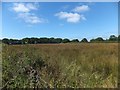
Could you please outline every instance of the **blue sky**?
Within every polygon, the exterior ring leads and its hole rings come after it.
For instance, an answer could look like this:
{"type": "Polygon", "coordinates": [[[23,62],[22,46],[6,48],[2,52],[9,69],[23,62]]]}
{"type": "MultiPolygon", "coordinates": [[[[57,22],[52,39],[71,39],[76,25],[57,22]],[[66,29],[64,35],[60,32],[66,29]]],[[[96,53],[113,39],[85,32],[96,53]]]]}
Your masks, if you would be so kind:
{"type": "Polygon", "coordinates": [[[91,3],[84,3],[76,2],[72,3],[68,2],[60,2],[62,3],[54,2],[50,2],[52,3],[47,2],[43,3],[44,2],[36,3],[5,3],[5,1],[2,5],[2,38],[16,38],[18,39],[28,37],[56,37],[74,39],[76,38],[80,40],[83,38],[87,38],[88,40],[92,38],[100,37],[107,38],[111,35],[117,35],[118,33],[118,9],[117,2],[115,3],[111,2],[107,2],[99,3],[101,2],[91,3]]]}

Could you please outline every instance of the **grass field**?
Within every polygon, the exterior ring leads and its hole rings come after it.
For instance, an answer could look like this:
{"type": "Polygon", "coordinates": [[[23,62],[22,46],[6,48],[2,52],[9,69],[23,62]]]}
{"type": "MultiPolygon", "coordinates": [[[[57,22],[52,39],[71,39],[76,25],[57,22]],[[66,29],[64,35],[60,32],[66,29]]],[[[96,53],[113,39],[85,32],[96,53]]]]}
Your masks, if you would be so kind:
{"type": "Polygon", "coordinates": [[[117,83],[118,63],[118,44],[116,43],[76,43],[71,44],[67,43],[68,44],[52,44],[22,45],[3,45],[2,61],[3,65],[3,87],[11,88],[15,87],[24,88],[40,87],[45,88],[43,87],[58,88],[66,88],[70,87],[79,88],[96,88],[94,87],[101,88],[113,88],[117,87],[117,83]]]}

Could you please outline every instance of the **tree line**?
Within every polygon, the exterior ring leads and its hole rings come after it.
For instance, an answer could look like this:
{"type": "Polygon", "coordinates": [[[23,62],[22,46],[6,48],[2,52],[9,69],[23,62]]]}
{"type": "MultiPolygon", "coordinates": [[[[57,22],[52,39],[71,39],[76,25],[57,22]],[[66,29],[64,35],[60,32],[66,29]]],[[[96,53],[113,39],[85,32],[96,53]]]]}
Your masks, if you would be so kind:
{"type": "Polygon", "coordinates": [[[86,43],[91,42],[89,43],[103,42],[116,42],[120,41],[120,34],[118,37],[114,35],[112,35],[108,38],[110,39],[104,39],[101,37],[97,37],[99,38],[92,39],[89,41],[85,38],[84,38],[80,41],[77,39],[69,40],[71,39],[64,38],[66,39],[58,38],[45,38],[47,37],[41,38],[37,38],[31,37],[33,38],[28,38],[18,39],[20,40],[16,39],[13,39],[3,38],[1,41],[6,44],[40,44],[53,43],[53,44],[56,43],[78,43],[76,42],[86,43]]]}

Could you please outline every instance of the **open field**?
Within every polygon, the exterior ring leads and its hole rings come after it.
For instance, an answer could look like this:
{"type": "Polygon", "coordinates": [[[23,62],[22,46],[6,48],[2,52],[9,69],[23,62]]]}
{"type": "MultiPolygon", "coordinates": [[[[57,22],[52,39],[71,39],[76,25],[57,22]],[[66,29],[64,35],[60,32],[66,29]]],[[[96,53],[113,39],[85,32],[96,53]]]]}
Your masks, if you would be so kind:
{"type": "Polygon", "coordinates": [[[52,87],[64,88],[68,87],[83,88],[96,88],[94,87],[101,88],[112,88],[117,87],[117,83],[118,63],[118,44],[116,43],[76,43],[71,44],[67,43],[65,44],[49,44],[19,45],[3,45],[2,61],[3,65],[3,87],[8,87],[6,88],[13,87],[25,88],[32,87],[47,87],[54,88],[52,87]]]}

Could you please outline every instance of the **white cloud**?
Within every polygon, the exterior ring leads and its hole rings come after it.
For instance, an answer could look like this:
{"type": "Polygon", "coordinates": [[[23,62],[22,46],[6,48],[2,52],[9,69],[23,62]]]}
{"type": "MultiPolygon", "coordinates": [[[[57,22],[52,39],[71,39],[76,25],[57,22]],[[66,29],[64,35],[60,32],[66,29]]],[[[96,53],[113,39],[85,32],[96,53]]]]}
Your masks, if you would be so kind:
{"type": "Polygon", "coordinates": [[[73,9],[72,11],[76,12],[80,12],[78,13],[88,11],[90,8],[86,5],[81,5],[83,6],[78,6],[73,9]]]}
{"type": "Polygon", "coordinates": [[[20,18],[26,22],[27,23],[34,24],[41,23],[45,22],[45,20],[36,16],[35,14],[27,13],[20,13],[18,16],[18,18],[20,18]]]}
{"type": "Polygon", "coordinates": [[[60,13],[56,13],[55,16],[57,16],[61,19],[66,19],[67,22],[73,23],[77,23],[81,20],[85,20],[85,17],[84,16],[77,13],[73,13],[63,12],[58,12],[60,13]]]}
{"type": "Polygon", "coordinates": [[[37,15],[33,13],[33,10],[37,10],[39,8],[36,6],[39,6],[35,4],[37,3],[14,3],[12,9],[14,11],[17,13],[18,18],[23,20],[27,23],[32,24],[42,23],[47,21],[46,20],[42,18],[37,16],[37,15]]]}
{"type": "Polygon", "coordinates": [[[64,12],[62,11],[55,14],[55,16],[56,16],[61,19],[64,19],[68,22],[73,23],[77,23],[81,21],[82,20],[86,20],[85,16],[84,16],[83,12],[87,11],[91,8],[88,7],[88,5],[80,5],[82,6],[77,6],[73,9],[69,11],[71,12],[64,12]]]}
{"type": "Polygon", "coordinates": [[[30,9],[31,10],[37,10],[37,8],[36,4],[33,4],[29,3],[25,5],[27,6],[26,7],[30,9]]]}
{"type": "Polygon", "coordinates": [[[30,3],[24,4],[26,3],[14,3],[13,6],[13,10],[16,12],[30,12],[32,10],[36,10],[38,8],[36,7],[35,6],[35,5],[30,3]]]}

